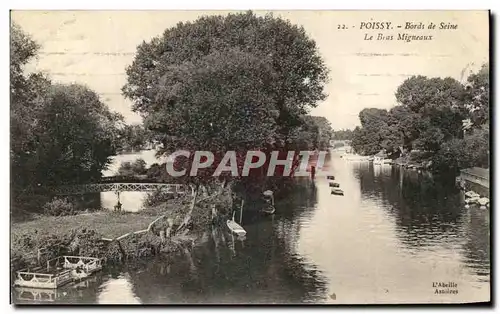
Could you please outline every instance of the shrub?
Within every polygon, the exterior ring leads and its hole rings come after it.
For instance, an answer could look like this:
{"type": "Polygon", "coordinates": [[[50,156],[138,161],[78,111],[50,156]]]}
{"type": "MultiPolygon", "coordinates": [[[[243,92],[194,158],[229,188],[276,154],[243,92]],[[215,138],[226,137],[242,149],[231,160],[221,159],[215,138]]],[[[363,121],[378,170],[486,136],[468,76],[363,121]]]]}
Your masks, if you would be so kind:
{"type": "Polygon", "coordinates": [[[132,162],[122,162],[118,170],[117,175],[124,176],[129,176],[142,175],[146,174],[147,169],[146,167],[146,163],[143,159],[139,158],[132,162]]]}
{"type": "Polygon", "coordinates": [[[166,193],[166,191],[158,190],[148,194],[145,199],[143,205],[144,208],[153,207],[173,199],[175,196],[171,194],[166,193]]]}
{"type": "Polygon", "coordinates": [[[74,204],[69,201],[68,199],[64,198],[53,198],[52,200],[48,202],[43,206],[43,210],[46,215],[57,216],[63,216],[72,215],[76,214],[76,210],[74,204]]]}

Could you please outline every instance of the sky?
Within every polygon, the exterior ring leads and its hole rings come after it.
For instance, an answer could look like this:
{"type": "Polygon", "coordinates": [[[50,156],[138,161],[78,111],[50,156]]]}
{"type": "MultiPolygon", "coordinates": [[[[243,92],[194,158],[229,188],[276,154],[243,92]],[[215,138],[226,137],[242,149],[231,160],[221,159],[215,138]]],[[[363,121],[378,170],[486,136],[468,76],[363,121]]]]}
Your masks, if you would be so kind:
{"type": "MultiPolygon", "coordinates": [[[[330,80],[324,88],[329,97],[310,112],[314,115],[326,116],[335,130],[355,127],[359,124],[358,113],[363,109],[369,107],[388,109],[397,104],[394,95],[397,88],[404,80],[413,75],[424,75],[430,77],[452,77],[460,80],[465,72],[475,71],[489,59],[489,24],[487,11],[274,11],[274,15],[290,20],[294,24],[302,25],[310,37],[315,40],[319,51],[330,71],[330,80]],[[430,24],[449,23],[458,25],[457,29],[437,30],[403,30],[407,22],[430,24]],[[360,30],[362,22],[392,22],[393,30],[360,30]],[[398,33],[433,36],[433,40],[408,42],[396,40],[398,33]],[[394,40],[375,40],[378,33],[395,36],[394,40]],[[365,34],[374,35],[374,40],[364,40],[365,34]],[[347,29],[339,29],[339,25],[345,25],[347,29]],[[399,30],[396,25],[403,25],[399,30]]],[[[129,123],[141,123],[141,118],[131,110],[131,102],[122,96],[121,89],[126,81],[125,68],[132,63],[137,45],[163,33],[165,29],[175,26],[180,21],[195,21],[199,16],[229,13],[220,11],[12,11],[12,21],[18,24],[41,45],[39,56],[28,65],[26,71],[44,71],[55,81],[65,83],[84,83],[101,95],[101,99],[113,110],[122,113],[129,123]]],[[[260,15],[267,12],[255,11],[260,15]]]]}

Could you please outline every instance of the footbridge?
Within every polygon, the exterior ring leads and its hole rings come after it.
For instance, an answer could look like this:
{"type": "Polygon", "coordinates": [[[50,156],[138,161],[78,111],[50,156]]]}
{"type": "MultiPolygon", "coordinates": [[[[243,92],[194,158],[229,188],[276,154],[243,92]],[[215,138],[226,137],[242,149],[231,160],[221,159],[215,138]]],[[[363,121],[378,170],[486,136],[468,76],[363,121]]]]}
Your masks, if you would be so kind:
{"type": "Polygon", "coordinates": [[[106,192],[121,192],[130,191],[151,192],[160,190],[168,194],[181,194],[192,193],[192,189],[189,185],[160,183],[125,183],[116,182],[112,183],[95,183],[75,185],[67,185],[48,188],[51,192],[57,195],[71,195],[106,192]]]}

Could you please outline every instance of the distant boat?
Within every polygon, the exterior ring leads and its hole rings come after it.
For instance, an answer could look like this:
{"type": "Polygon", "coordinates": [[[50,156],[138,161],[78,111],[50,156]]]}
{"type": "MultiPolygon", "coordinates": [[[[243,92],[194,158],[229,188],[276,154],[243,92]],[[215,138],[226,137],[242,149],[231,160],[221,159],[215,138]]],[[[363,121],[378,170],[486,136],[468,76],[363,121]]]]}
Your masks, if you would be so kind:
{"type": "Polygon", "coordinates": [[[276,210],[274,206],[272,205],[266,207],[261,209],[261,210],[263,213],[271,215],[274,214],[276,210]]]}
{"type": "Polygon", "coordinates": [[[486,206],[489,202],[489,199],[485,197],[481,198],[476,201],[482,206],[486,206]]]}
{"type": "Polygon", "coordinates": [[[336,195],[340,195],[342,196],[344,195],[344,191],[342,189],[338,188],[332,188],[331,193],[332,194],[336,195]]]}
{"type": "Polygon", "coordinates": [[[346,154],[344,157],[345,160],[352,161],[360,161],[358,162],[365,161],[369,161],[369,156],[363,156],[355,154],[346,154]]]}
{"type": "Polygon", "coordinates": [[[470,198],[466,198],[465,201],[466,204],[471,204],[478,203],[478,202],[480,199],[480,197],[472,197],[470,198]]]}
{"type": "Polygon", "coordinates": [[[340,186],[340,184],[335,182],[330,181],[329,184],[330,187],[339,188],[340,186]]]}
{"type": "Polygon", "coordinates": [[[246,231],[237,223],[234,220],[234,211],[232,220],[227,220],[227,225],[229,229],[232,233],[234,233],[239,236],[244,236],[246,235],[246,231]]]}
{"type": "Polygon", "coordinates": [[[266,204],[261,210],[261,212],[267,214],[271,215],[275,213],[276,210],[274,204],[274,198],[273,193],[271,190],[267,190],[263,192],[264,198],[266,204]]]}

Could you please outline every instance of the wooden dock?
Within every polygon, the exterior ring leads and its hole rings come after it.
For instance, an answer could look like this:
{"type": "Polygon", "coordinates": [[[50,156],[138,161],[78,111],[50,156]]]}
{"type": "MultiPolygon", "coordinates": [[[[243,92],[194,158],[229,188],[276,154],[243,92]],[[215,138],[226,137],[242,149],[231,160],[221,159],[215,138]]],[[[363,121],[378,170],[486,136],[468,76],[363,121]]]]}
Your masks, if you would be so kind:
{"type": "Polygon", "coordinates": [[[14,281],[14,285],[20,287],[51,289],[55,289],[72,281],[88,277],[93,273],[102,269],[102,264],[100,258],[77,256],[61,256],[48,261],[46,267],[38,267],[31,269],[27,269],[16,272],[14,281]]]}
{"type": "Polygon", "coordinates": [[[489,169],[475,167],[473,168],[472,168],[461,170],[459,178],[468,183],[473,183],[489,189],[490,180],[489,176],[490,172],[489,169]]]}
{"type": "Polygon", "coordinates": [[[16,286],[25,287],[48,289],[56,289],[56,288],[72,281],[73,279],[71,274],[71,270],[64,270],[56,271],[52,273],[45,271],[40,267],[40,269],[28,269],[24,271],[17,271],[14,283],[16,286]]]}

